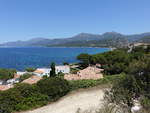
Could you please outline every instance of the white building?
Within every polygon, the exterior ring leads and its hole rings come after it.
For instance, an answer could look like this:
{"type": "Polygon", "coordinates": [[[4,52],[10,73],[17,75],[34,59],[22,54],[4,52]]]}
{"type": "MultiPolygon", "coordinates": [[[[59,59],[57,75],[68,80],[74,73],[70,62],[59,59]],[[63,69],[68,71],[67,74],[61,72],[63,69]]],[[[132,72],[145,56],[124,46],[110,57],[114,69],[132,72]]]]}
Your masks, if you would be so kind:
{"type": "Polygon", "coordinates": [[[60,72],[64,73],[65,74],[71,73],[70,72],[70,67],[68,66],[57,66],[55,67],[56,71],[56,75],[57,74],[60,72]]]}
{"type": "MultiPolygon", "coordinates": [[[[50,74],[51,68],[37,68],[34,72],[35,75],[40,76],[45,76],[43,75],[49,76],[50,74]]],[[[57,75],[60,71],[61,72],[65,74],[70,73],[70,67],[68,66],[57,66],[55,67],[56,73],[57,75]]]]}
{"type": "Polygon", "coordinates": [[[4,81],[2,80],[0,80],[0,85],[2,85],[4,81]]]}
{"type": "Polygon", "coordinates": [[[10,79],[6,81],[8,85],[9,84],[12,84],[19,83],[19,79],[15,78],[17,79],[14,78],[12,79],[10,79]]]}
{"type": "Polygon", "coordinates": [[[22,75],[26,74],[28,72],[17,72],[16,74],[21,76],[22,75]]]}
{"type": "Polygon", "coordinates": [[[45,76],[43,75],[49,76],[51,69],[49,68],[38,68],[32,73],[38,76],[45,76]]]}

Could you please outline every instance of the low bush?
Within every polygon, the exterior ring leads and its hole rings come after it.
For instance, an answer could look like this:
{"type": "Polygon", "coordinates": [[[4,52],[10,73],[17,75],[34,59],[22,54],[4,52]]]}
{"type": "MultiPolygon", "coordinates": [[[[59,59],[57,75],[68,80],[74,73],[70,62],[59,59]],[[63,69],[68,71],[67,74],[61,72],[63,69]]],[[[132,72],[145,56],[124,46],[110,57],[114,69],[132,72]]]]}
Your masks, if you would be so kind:
{"type": "Polygon", "coordinates": [[[69,73],[74,74],[78,74],[76,73],[80,70],[76,68],[71,68],[71,72],[69,73]]]}
{"type": "Polygon", "coordinates": [[[20,77],[20,82],[31,77],[33,75],[31,74],[25,74],[20,77]]]}
{"type": "Polygon", "coordinates": [[[145,110],[150,112],[150,99],[146,97],[143,97],[141,100],[141,104],[145,110]]]}
{"type": "Polygon", "coordinates": [[[17,111],[26,110],[40,106],[41,106],[45,105],[48,101],[48,96],[46,95],[41,94],[39,91],[38,87],[34,85],[24,84],[17,84],[15,87],[6,91],[0,92],[0,113],[10,113],[14,111],[17,111]]]}
{"type": "Polygon", "coordinates": [[[67,94],[69,91],[81,88],[86,88],[96,86],[98,85],[111,83],[116,80],[121,78],[124,75],[122,74],[123,75],[106,76],[102,79],[96,80],[85,80],[69,81],[69,82],[60,77],[56,77],[44,78],[41,80],[36,84],[32,85],[22,83],[16,84],[15,87],[6,91],[0,92],[0,113],[10,113],[16,111],[28,110],[42,106],[48,103],[49,102],[55,101],[61,97],[67,94]]]}
{"type": "Polygon", "coordinates": [[[48,96],[47,95],[43,95],[43,94],[38,93],[36,94],[31,94],[33,95],[22,99],[21,103],[20,101],[15,107],[17,108],[14,110],[18,111],[23,110],[27,110],[32,108],[36,108],[47,104],[48,102],[48,96]]]}
{"type": "Polygon", "coordinates": [[[37,69],[34,68],[31,68],[29,67],[25,69],[27,72],[33,72],[37,69]]]}
{"type": "Polygon", "coordinates": [[[104,78],[103,79],[93,80],[77,80],[69,81],[69,82],[71,86],[71,90],[73,90],[81,88],[87,88],[97,86],[98,85],[107,84],[111,83],[110,84],[118,80],[123,78],[125,74],[121,74],[117,75],[109,76],[104,76],[104,78]]]}
{"type": "Polygon", "coordinates": [[[14,77],[14,73],[16,73],[16,70],[12,69],[0,69],[0,80],[5,80],[12,79],[14,77]]]}
{"type": "Polygon", "coordinates": [[[17,92],[17,91],[13,89],[9,89],[9,90],[1,92],[0,93],[0,113],[10,113],[16,109],[15,105],[17,105],[20,101],[21,103],[22,98],[23,98],[20,94],[20,92],[17,92]]]}
{"type": "Polygon", "coordinates": [[[48,78],[40,80],[37,84],[37,85],[39,88],[41,93],[49,96],[49,99],[52,101],[54,101],[63,96],[67,93],[68,93],[70,89],[70,85],[69,84],[66,80],[56,77],[50,77],[52,78],[48,78]]]}

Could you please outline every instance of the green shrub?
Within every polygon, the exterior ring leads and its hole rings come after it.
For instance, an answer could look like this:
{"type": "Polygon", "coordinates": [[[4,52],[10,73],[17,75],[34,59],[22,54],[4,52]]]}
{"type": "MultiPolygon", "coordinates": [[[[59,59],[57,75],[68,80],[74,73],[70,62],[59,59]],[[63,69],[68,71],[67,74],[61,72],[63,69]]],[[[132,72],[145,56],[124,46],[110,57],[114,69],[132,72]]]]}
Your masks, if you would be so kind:
{"type": "Polygon", "coordinates": [[[72,89],[73,90],[81,88],[86,88],[91,87],[96,85],[96,80],[76,80],[74,81],[69,81],[72,89]]]}
{"type": "Polygon", "coordinates": [[[31,74],[25,74],[20,77],[20,81],[22,81],[31,77],[33,75],[31,74]]]}
{"type": "Polygon", "coordinates": [[[76,68],[71,68],[71,72],[69,73],[74,74],[78,74],[76,73],[80,70],[76,68]]]}
{"type": "Polygon", "coordinates": [[[50,77],[52,78],[47,78],[40,80],[37,84],[37,85],[39,88],[41,93],[49,96],[49,99],[52,101],[56,100],[62,96],[63,96],[67,93],[68,93],[70,88],[69,83],[65,80],[60,78],[54,77],[50,77]]]}
{"type": "Polygon", "coordinates": [[[45,105],[48,101],[48,96],[46,95],[41,94],[39,91],[38,87],[36,85],[22,84],[17,84],[15,87],[6,91],[0,92],[0,113],[10,113],[14,111],[17,111],[26,110],[40,106],[41,106],[45,105]]]}
{"type": "Polygon", "coordinates": [[[37,69],[33,68],[29,68],[31,67],[24,69],[28,72],[33,72],[37,69]]]}
{"type": "Polygon", "coordinates": [[[73,90],[81,88],[87,88],[92,87],[103,84],[107,84],[115,82],[120,79],[121,79],[126,75],[124,74],[118,74],[120,75],[106,76],[102,79],[94,80],[77,80],[69,81],[69,82],[71,86],[71,90],[73,90]]]}
{"type": "Polygon", "coordinates": [[[0,80],[6,80],[10,79],[14,77],[14,73],[16,73],[16,70],[12,69],[0,69],[0,80]]]}
{"type": "Polygon", "coordinates": [[[141,104],[145,110],[149,111],[150,113],[150,99],[146,97],[145,97],[141,99],[141,104]]]}
{"type": "Polygon", "coordinates": [[[21,94],[20,96],[20,92],[17,92],[17,91],[13,89],[9,89],[9,90],[1,92],[0,93],[0,113],[10,113],[15,110],[15,105],[19,103],[22,99],[21,94]]]}
{"type": "Polygon", "coordinates": [[[16,111],[25,110],[31,109],[32,108],[36,108],[47,104],[48,102],[48,96],[38,93],[36,94],[31,94],[33,95],[22,99],[22,101],[16,105],[16,111]]]}
{"type": "Polygon", "coordinates": [[[20,93],[21,96],[24,97],[29,97],[33,95],[34,94],[36,94],[40,92],[39,88],[35,85],[32,85],[24,83],[19,83],[21,84],[17,84],[14,88],[14,90],[15,90],[20,93]]]}
{"type": "Polygon", "coordinates": [[[58,72],[57,76],[62,77],[64,77],[64,73],[60,72],[58,72]]]}
{"type": "Polygon", "coordinates": [[[45,105],[48,101],[48,96],[46,95],[41,94],[39,88],[38,89],[37,85],[21,84],[19,84],[15,86],[14,90],[15,90],[20,93],[20,94],[22,98],[22,100],[17,104],[16,104],[15,108],[16,106],[15,110],[18,111],[22,110],[26,110],[40,106],[41,106],[45,105]]]}

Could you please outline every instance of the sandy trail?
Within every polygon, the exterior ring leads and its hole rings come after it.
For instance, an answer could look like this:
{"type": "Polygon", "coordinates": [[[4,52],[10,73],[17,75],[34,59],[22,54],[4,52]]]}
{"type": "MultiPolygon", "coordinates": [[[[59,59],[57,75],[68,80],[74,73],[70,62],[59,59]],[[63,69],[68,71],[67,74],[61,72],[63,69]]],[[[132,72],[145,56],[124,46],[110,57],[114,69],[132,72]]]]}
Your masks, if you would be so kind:
{"type": "Polygon", "coordinates": [[[101,106],[102,102],[104,101],[102,101],[104,94],[104,90],[101,88],[97,87],[97,88],[84,89],[76,91],[73,92],[63,97],[63,98],[58,101],[43,107],[30,111],[22,112],[23,113],[75,113],[77,110],[79,108],[83,110],[85,110],[91,108],[96,108],[97,106],[101,106]]]}

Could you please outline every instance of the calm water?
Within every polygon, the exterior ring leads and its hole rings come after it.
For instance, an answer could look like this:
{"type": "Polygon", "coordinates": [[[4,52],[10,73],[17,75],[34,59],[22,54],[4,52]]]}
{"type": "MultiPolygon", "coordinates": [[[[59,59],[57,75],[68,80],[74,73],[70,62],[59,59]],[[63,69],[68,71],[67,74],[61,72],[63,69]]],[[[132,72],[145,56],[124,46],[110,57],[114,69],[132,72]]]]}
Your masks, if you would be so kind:
{"type": "Polygon", "coordinates": [[[20,70],[22,70],[27,67],[45,67],[49,66],[50,62],[54,61],[57,64],[62,64],[63,62],[67,62],[72,63],[77,61],[75,57],[81,53],[87,53],[92,54],[104,52],[110,50],[107,48],[0,48],[0,68],[14,68],[20,70]]]}

